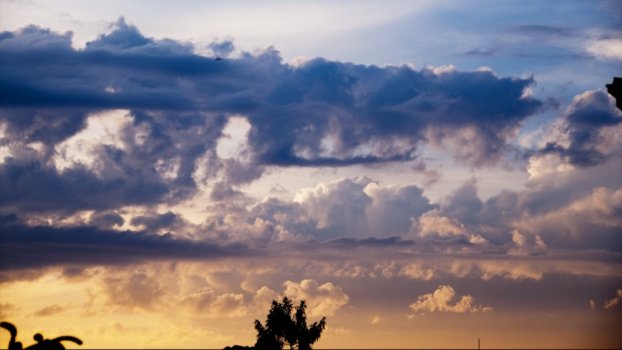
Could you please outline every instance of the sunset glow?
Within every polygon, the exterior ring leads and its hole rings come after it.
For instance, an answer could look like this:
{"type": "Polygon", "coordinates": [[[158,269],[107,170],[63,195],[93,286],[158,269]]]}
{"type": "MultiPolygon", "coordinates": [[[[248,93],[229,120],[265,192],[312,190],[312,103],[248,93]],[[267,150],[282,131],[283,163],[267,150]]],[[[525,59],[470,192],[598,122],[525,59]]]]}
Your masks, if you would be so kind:
{"type": "MultiPolygon", "coordinates": [[[[478,348],[530,348],[622,348],[622,307],[622,112],[604,86],[622,75],[622,3],[618,1],[268,1],[264,2],[0,0],[0,319],[18,326],[18,340],[28,347],[38,331],[48,338],[71,334],[85,341],[82,346],[66,342],[68,348],[212,348],[256,344],[255,319],[263,321],[273,299],[306,300],[309,323],[327,317],[327,327],[313,348],[478,348]]],[[[9,332],[0,328],[0,348],[9,343],[9,332]]]]}

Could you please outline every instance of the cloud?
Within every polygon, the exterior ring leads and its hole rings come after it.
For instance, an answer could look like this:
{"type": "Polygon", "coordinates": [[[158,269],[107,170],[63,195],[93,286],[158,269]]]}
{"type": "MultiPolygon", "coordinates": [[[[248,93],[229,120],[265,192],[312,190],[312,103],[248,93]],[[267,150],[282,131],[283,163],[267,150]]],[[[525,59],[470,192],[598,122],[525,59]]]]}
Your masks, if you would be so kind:
{"type": "MultiPolygon", "coordinates": [[[[622,113],[615,107],[615,100],[604,89],[587,91],[575,96],[567,109],[544,133],[541,137],[546,144],[542,148],[542,152],[546,155],[551,153],[558,154],[560,158],[558,168],[563,167],[565,163],[574,166],[591,166],[602,163],[608,158],[619,153],[622,148],[618,135],[622,133],[622,113]]],[[[535,169],[540,172],[538,166],[532,166],[532,174],[535,169]]],[[[536,161],[540,158],[536,156],[530,163],[536,161]]]]}
{"type": "Polygon", "coordinates": [[[247,307],[245,303],[244,295],[240,293],[228,293],[218,294],[212,289],[205,289],[184,297],[181,304],[191,307],[193,312],[212,317],[237,317],[247,315],[247,307]]]}
{"type": "Polygon", "coordinates": [[[366,208],[371,204],[372,200],[364,191],[365,187],[372,181],[367,178],[357,178],[353,179],[343,179],[338,181],[325,184],[320,184],[314,188],[304,189],[300,191],[296,194],[295,201],[301,205],[317,223],[316,228],[321,232],[326,232],[332,236],[339,236],[345,233],[349,233],[357,235],[363,235],[367,233],[366,212],[366,208]]]}
{"type": "Polygon", "coordinates": [[[12,313],[14,311],[18,309],[15,305],[8,303],[0,303],[0,318],[3,319],[7,319],[12,313]]]}
{"type": "Polygon", "coordinates": [[[56,304],[52,304],[54,305],[47,306],[40,309],[34,312],[33,316],[40,317],[45,317],[54,315],[63,312],[64,310],[63,308],[56,304]]]}
{"type": "Polygon", "coordinates": [[[375,326],[376,325],[381,324],[379,323],[383,320],[377,315],[373,315],[369,322],[370,324],[375,326]]]}
{"type": "Polygon", "coordinates": [[[534,237],[529,237],[529,239],[518,230],[516,229],[511,232],[512,238],[512,242],[514,246],[508,252],[509,254],[516,255],[524,255],[541,253],[545,251],[547,247],[546,245],[540,236],[536,234],[534,237]]]}
{"type": "Polygon", "coordinates": [[[464,53],[464,55],[469,56],[474,56],[489,57],[495,55],[495,54],[497,50],[493,48],[487,49],[475,48],[464,53]]]}
{"type": "MultiPolygon", "coordinates": [[[[87,115],[82,129],[58,143],[44,139],[35,142],[51,142],[43,145],[45,155],[38,157],[7,157],[0,164],[0,184],[4,197],[0,205],[12,211],[36,212],[47,211],[69,212],[88,209],[109,209],[128,205],[147,204],[162,202],[174,203],[195,193],[197,185],[195,181],[195,165],[197,158],[214,148],[226,121],[225,117],[197,115],[178,115],[169,119],[166,114],[145,112],[136,113],[120,110],[87,115]]],[[[9,144],[26,146],[33,143],[9,140],[9,144]]]]}
{"type": "Polygon", "coordinates": [[[483,237],[478,234],[470,232],[463,225],[458,223],[457,221],[441,215],[436,211],[429,211],[421,216],[418,220],[413,220],[413,230],[422,238],[435,237],[443,239],[462,238],[473,244],[484,244],[488,242],[483,237]]]}
{"type": "Polygon", "coordinates": [[[366,236],[385,237],[395,235],[404,235],[409,231],[411,219],[433,208],[428,198],[423,195],[423,190],[416,186],[382,186],[370,179],[365,177],[348,178],[326,183],[319,184],[313,188],[302,189],[296,194],[295,201],[308,212],[307,217],[315,221],[318,232],[317,237],[366,236]]]}
{"type": "Polygon", "coordinates": [[[622,299],[622,289],[618,289],[616,292],[616,296],[613,298],[605,302],[604,307],[606,309],[611,309],[615,307],[619,304],[622,299]]]}
{"type": "Polygon", "coordinates": [[[601,59],[621,61],[622,59],[622,39],[616,38],[607,38],[603,39],[599,39],[586,43],[586,51],[601,59]]]}
{"type": "Polygon", "coordinates": [[[486,313],[494,310],[490,307],[487,307],[475,304],[473,296],[465,295],[454,301],[456,294],[454,288],[448,285],[441,285],[432,293],[419,296],[415,302],[410,305],[410,309],[416,313],[435,312],[466,313],[482,312],[486,313]]]}
{"type": "Polygon", "coordinates": [[[577,198],[566,201],[560,207],[553,210],[541,212],[534,211],[528,216],[523,216],[514,226],[528,232],[537,233],[536,238],[541,236],[551,245],[559,246],[589,247],[619,251],[620,247],[617,234],[622,228],[622,222],[619,217],[622,212],[622,188],[614,188],[596,187],[591,192],[577,198]]]}
{"type": "Polygon", "coordinates": [[[28,226],[15,222],[1,225],[0,246],[6,257],[0,264],[0,270],[14,270],[64,265],[116,265],[143,261],[151,259],[164,260],[170,259],[195,260],[200,260],[244,254],[246,248],[239,243],[227,246],[223,246],[205,241],[196,241],[185,239],[176,239],[169,234],[165,235],[156,235],[143,232],[101,230],[91,226],[66,227],[62,228],[39,226],[28,226]]]}
{"type": "Polygon", "coordinates": [[[154,233],[158,232],[161,229],[166,229],[181,224],[183,220],[180,217],[180,216],[170,211],[162,214],[150,213],[147,215],[136,216],[131,219],[130,223],[135,226],[142,226],[146,231],[154,233]]]}
{"type": "MultiPolygon", "coordinates": [[[[535,80],[509,77],[501,78],[488,71],[461,72],[454,67],[415,70],[407,66],[367,66],[315,58],[295,66],[284,62],[274,48],[219,60],[197,54],[193,45],[168,39],[155,39],[144,36],[138,29],[121,18],[83,49],[72,48],[71,33],[60,34],[34,26],[0,35],[0,55],[6,57],[0,69],[0,125],[3,132],[0,148],[0,191],[4,194],[0,206],[4,211],[25,213],[56,212],[66,214],[80,210],[111,210],[126,206],[178,203],[201,190],[210,190],[215,201],[238,195],[237,187],[259,178],[268,166],[342,166],[414,160],[426,143],[439,146],[471,165],[478,166],[498,162],[520,124],[542,106],[542,102],[523,93],[535,80]],[[233,118],[243,118],[248,125],[243,155],[231,159],[218,154],[218,146],[226,126],[233,118]]],[[[235,49],[231,40],[211,45],[223,55],[235,49]]],[[[380,213],[368,227],[377,231],[378,221],[388,217],[380,213]]],[[[389,230],[404,231],[404,219],[389,230]]]]}
{"type": "MultiPolygon", "coordinates": [[[[137,29],[120,19],[109,32],[88,43],[83,51],[71,48],[70,34],[63,36],[35,27],[4,35],[0,45],[3,55],[13,58],[3,69],[3,76],[13,78],[2,83],[3,93],[2,106],[34,106],[109,109],[197,111],[247,115],[252,126],[250,138],[258,162],[279,165],[344,165],[358,163],[411,159],[419,141],[425,141],[424,131],[428,126],[445,127],[450,126],[473,127],[483,143],[498,142],[505,144],[504,132],[515,127],[541,105],[539,100],[521,98],[523,90],[532,83],[532,79],[498,78],[489,72],[460,72],[455,70],[439,75],[427,70],[417,72],[407,67],[380,67],[356,65],[317,58],[297,67],[283,64],[277,50],[269,49],[256,55],[244,53],[239,57],[220,61],[194,54],[192,47],[167,39],[157,40],[143,36],[137,29]],[[36,71],[21,69],[18,60],[38,67],[36,71]],[[486,98],[492,91],[495,97],[492,103],[486,98]]],[[[232,49],[231,42],[224,42],[228,50],[232,49]]]]}
{"type": "Polygon", "coordinates": [[[308,311],[311,316],[332,316],[341,308],[349,302],[349,298],[347,294],[343,292],[341,288],[330,282],[325,283],[320,285],[317,281],[310,279],[305,279],[299,282],[287,281],[283,283],[284,289],[284,295],[295,300],[305,300],[309,308],[308,311]]]}
{"type": "Polygon", "coordinates": [[[101,212],[97,212],[92,214],[89,220],[89,225],[92,225],[101,228],[109,229],[115,227],[121,227],[125,222],[124,218],[120,215],[116,213],[112,212],[103,211],[101,212]]]}
{"type": "Polygon", "coordinates": [[[208,46],[212,51],[215,55],[217,57],[221,58],[225,58],[229,56],[235,49],[235,47],[232,40],[224,40],[222,41],[215,41],[209,44],[208,46]]]}

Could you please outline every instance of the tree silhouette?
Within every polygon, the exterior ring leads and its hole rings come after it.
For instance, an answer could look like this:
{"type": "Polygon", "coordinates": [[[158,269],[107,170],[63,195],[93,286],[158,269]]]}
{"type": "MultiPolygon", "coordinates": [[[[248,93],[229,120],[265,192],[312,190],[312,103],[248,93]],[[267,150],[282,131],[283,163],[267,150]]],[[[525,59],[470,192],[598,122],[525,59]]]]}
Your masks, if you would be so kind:
{"type": "Polygon", "coordinates": [[[282,302],[273,301],[264,326],[259,320],[255,320],[255,328],[257,331],[257,341],[255,345],[255,349],[260,350],[268,350],[283,349],[283,346],[287,343],[291,349],[306,350],[310,350],[312,345],[319,339],[326,324],[326,319],[324,316],[319,322],[315,322],[309,327],[307,326],[306,315],[306,304],[303,299],[296,308],[296,313],[292,315],[293,307],[292,302],[285,296],[282,302]]]}
{"type": "Polygon", "coordinates": [[[321,334],[325,327],[326,323],[326,319],[324,316],[319,322],[315,322],[309,327],[307,327],[306,318],[306,304],[304,300],[302,300],[299,307],[296,308],[295,323],[295,329],[298,342],[298,350],[310,350],[312,345],[320,338],[321,334]]]}

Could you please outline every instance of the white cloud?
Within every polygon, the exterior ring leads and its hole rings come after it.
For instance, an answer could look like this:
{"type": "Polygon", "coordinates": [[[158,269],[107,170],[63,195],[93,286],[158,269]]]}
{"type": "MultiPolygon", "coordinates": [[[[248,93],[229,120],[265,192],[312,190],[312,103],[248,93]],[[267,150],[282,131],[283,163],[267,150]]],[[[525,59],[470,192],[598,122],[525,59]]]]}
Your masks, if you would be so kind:
{"type": "Polygon", "coordinates": [[[544,252],[547,247],[543,240],[539,235],[527,236],[522,233],[517,229],[516,229],[511,232],[512,240],[514,246],[510,250],[509,248],[508,254],[513,255],[528,255],[536,253],[544,252]]]}
{"type": "Polygon", "coordinates": [[[603,39],[591,41],[586,44],[586,50],[598,58],[603,59],[618,60],[622,60],[622,39],[618,38],[610,38],[608,39],[603,39]]]}
{"type": "Polygon", "coordinates": [[[321,284],[311,279],[305,279],[300,282],[286,281],[283,285],[285,288],[284,295],[295,300],[305,300],[308,306],[308,311],[311,316],[332,316],[337,311],[349,302],[349,296],[339,287],[330,282],[321,284]]]}
{"type": "Polygon", "coordinates": [[[568,158],[555,153],[550,153],[541,155],[533,156],[529,158],[529,163],[527,167],[527,171],[529,175],[529,179],[533,180],[547,176],[555,176],[565,174],[576,168],[572,165],[571,165],[568,158]]]}
{"type": "MultiPolygon", "coordinates": [[[[575,240],[586,239],[594,240],[601,239],[611,231],[622,229],[622,218],[618,215],[622,207],[622,188],[613,188],[597,187],[585,195],[556,210],[540,215],[532,215],[523,217],[513,224],[523,232],[535,232],[546,233],[547,237],[567,237],[575,240]]],[[[538,243],[534,242],[536,248],[538,243]]]]}
{"type": "Polygon", "coordinates": [[[216,152],[221,159],[230,159],[232,158],[239,159],[244,156],[248,146],[247,137],[251,126],[247,119],[241,116],[232,116],[222,131],[223,136],[218,141],[216,152]]]}
{"type": "Polygon", "coordinates": [[[316,222],[316,227],[320,234],[327,236],[356,236],[361,237],[370,236],[381,237],[385,236],[406,235],[409,231],[412,218],[418,216],[432,208],[428,198],[423,195],[423,190],[416,186],[382,186],[372,179],[365,177],[353,177],[319,184],[314,187],[300,190],[296,195],[294,201],[307,211],[308,217],[316,222]]]}
{"type": "Polygon", "coordinates": [[[427,69],[432,71],[435,75],[441,75],[443,74],[456,72],[457,70],[456,66],[455,66],[451,64],[447,64],[449,65],[444,65],[436,67],[435,66],[431,66],[427,67],[427,69]]]}
{"type": "Polygon", "coordinates": [[[478,234],[470,232],[470,231],[457,221],[442,215],[437,210],[425,213],[417,220],[413,220],[412,230],[414,231],[423,238],[432,237],[440,237],[444,238],[453,237],[465,237],[471,244],[484,244],[488,243],[487,240],[478,234]]]}
{"type": "Polygon", "coordinates": [[[616,296],[615,297],[611,299],[606,301],[604,306],[606,310],[607,309],[611,309],[615,307],[619,304],[622,299],[622,289],[618,289],[616,292],[616,296]]]}
{"type": "Polygon", "coordinates": [[[472,313],[477,312],[482,312],[486,313],[494,310],[490,307],[475,304],[473,296],[465,295],[457,299],[455,289],[448,285],[441,285],[432,293],[426,294],[419,296],[417,300],[410,305],[410,309],[416,313],[435,312],[440,312],[463,313],[468,312],[472,313]]]}
{"type": "Polygon", "coordinates": [[[55,146],[55,155],[53,162],[57,170],[61,171],[80,165],[85,166],[96,174],[101,177],[114,176],[117,172],[121,170],[105,151],[103,153],[104,147],[112,147],[121,150],[125,148],[123,141],[121,137],[123,129],[131,125],[133,118],[127,110],[114,110],[90,115],[87,119],[85,128],[68,139],[55,146]]]}
{"type": "Polygon", "coordinates": [[[377,315],[373,315],[369,322],[372,325],[377,325],[383,320],[377,315]]]}

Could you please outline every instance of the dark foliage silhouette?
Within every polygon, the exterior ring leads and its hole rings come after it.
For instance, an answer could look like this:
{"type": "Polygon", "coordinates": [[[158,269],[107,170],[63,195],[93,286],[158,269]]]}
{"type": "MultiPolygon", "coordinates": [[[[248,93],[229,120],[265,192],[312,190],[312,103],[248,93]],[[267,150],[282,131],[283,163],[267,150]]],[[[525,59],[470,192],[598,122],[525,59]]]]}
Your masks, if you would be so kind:
{"type": "Polygon", "coordinates": [[[289,345],[289,349],[308,350],[312,349],[312,345],[319,339],[326,325],[326,318],[324,317],[319,321],[308,326],[306,318],[306,304],[303,299],[298,307],[294,307],[291,301],[285,296],[282,301],[273,300],[264,325],[259,320],[255,320],[255,328],[257,332],[257,340],[254,347],[235,345],[231,347],[226,347],[225,350],[247,350],[251,349],[262,350],[274,350],[283,349],[284,345],[289,345]],[[295,314],[291,314],[295,309],[295,314]]]}
{"type": "MultiPolygon", "coordinates": [[[[79,345],[82,345],[82,341],[78,338],[71,336],[62,336],[51,339],[45,339],[39,332],[33,336],[36,343],[23,349],[26,350],[64,350],[65,348],[62,342],[67,341],[73,342],[79,345]]],[[[0,327],[6,329],[11,335],[8,346],[8,350],[22,350],[23,346],[21,342],[16,341],[17,334],[17,330],[15,326],[8,322],[0,322],[0,327]]]]}
{"type": "Polygon", "coordinates": [[[614,77],[612,83],[610,84],[606,84],[607,89],[609,94],[613,96],[616,100],[616,105],[618,109],[622,110],[622,78],[618,77],[614,77]]]}
{"type": "Polygon", "coordinates": [[[282,349],[286,342],[291,349],[307,350],[311,349],[311,345],[319,339],[326,324],[326,318],[324,317],[319,321],[307,326],[306,315],[306,304],[304,300],[300,302],[299,306],[295,307],[295,313],[292,317],[293,306],[290,300],[285,296],[282,302],[273,301],[264,326],[259,320],[255,320],[255,327],[257,331],[257,342],[254,348],[259,350],[268,349],[282,349]]]}

